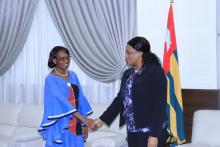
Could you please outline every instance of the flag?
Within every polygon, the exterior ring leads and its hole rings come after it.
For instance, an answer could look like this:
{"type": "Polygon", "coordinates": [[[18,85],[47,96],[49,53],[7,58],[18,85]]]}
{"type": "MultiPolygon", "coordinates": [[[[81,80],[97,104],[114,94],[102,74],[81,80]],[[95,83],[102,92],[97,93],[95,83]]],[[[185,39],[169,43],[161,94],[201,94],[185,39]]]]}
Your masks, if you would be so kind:
{"type": "Polygon", "coordinates": [[[170,145],[174,147],[174,144],[181,144],[186,141],[185,140],[185,136],[183,120],[183,108],[182,97],[180,81],[179,66],[177,51],[177,47],[176,40],[174,23],[172,5],[171,3],[169,11],[167,24],[166,37],[164,45],[164,49],[163,68],[167,78],[167,104],[168,124],[168,132],[171,137],[172,135],[172,139],[174,143],[170,145]]]}

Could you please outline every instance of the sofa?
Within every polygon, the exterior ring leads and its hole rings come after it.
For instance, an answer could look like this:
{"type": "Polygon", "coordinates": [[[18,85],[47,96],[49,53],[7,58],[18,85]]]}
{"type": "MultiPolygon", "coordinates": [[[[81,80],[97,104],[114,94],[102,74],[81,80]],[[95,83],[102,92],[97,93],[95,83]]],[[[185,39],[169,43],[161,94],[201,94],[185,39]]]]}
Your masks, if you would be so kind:
{"type": "MultiPolygon", "coordinates": [[[[44,147],[45,142],[44,141],[37,131],[42,118],[43,112],[43,106],[39,105],[21,104],[0,104],[0,147],[44,147]]],[[[118,120],[118,116],[112,124],[110,128],[104,125],[96,131],[89,131],[89,136],[85,143],[85,147],[127,147],[126,134],[126,127],[120,128],[119,130],[118,124],[119,118],[118,120]]],[[[109,106],[106,104],[91,104],[94,112],[89,118],[96,118],[100,116],[100,114],[109,106]]]]}
{"type": "Polygon", "coordinates": [[[220,147],[220,110],[198,110],[194,113],[193,118],[192,134],[191,143],[184,144],[182,145],[178,145],[178,147],[220,147]]]}

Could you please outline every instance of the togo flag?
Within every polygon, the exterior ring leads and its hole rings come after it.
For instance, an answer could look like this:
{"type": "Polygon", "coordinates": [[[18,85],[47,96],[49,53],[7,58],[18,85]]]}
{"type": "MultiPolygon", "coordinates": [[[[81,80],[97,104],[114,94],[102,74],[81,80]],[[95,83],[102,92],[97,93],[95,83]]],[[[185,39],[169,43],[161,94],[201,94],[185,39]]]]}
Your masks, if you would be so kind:
{"type": "Polygon", "coordinates": [[[166,37],[164,45],[164,52],[163,65],[164,71],[166,75],[167,81],[167,104],[168,124],[168,132],[170,137],[168,141],[171,145],[172,146],[185,142],[185,137],[183,119],[183,109],[182,98],[180,81],[179,66],[176,40],[174,23],[172,5],[171,3],[169,11],[167,24],[166,37]]]}

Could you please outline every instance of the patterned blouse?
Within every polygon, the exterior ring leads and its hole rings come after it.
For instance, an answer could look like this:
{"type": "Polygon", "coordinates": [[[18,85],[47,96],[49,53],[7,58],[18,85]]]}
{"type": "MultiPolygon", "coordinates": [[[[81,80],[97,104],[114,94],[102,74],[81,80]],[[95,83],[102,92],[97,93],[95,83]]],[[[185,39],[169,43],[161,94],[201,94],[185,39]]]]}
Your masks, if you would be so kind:
{"type": "Polygon", "coordinates": [[[132,102],[133,104],[132,100],[132,96],[131,92],[132,94],[131,88],[132,90],[133,81],[135,77],[138,74],[136,73],[140,73],[143,69],[140,70],[136,72],[134,68],[133,68],[129,77],[126,82],[125,86],[122,93],[123,93],[123,98],[124,98],[123,102],[125,110],[124,108],[124,114],[123,114],[125,118],[127,126],[128,131],[131,132],[149,132],[150,130],[151,129],[147,127],[145,128],[135,128],[135,123],[134,119],[133,115],[134,117],[132,102]]]}
{"type": "MultiPolygon", "coordinates": [[[[134,68],[130,69],[132,70],[129,76],[129,77],[126,82],[125,86],[122,91],[123,103],[125,109],[124,110],[124,115],[127,126],[128,131],[131,132],[150,132],[150,128],[149,127],[141,128],[136,128],[135,126],[134,115],[132,103],[132,90],[131,90],[133,85],[133,81],[137,74],[141,74],[142,71],[145,67],[141,69],[137,71],[136,72],[134,68]]],[[[166,127],[166,123],[164,121],[162,128],[166,127]]]]}

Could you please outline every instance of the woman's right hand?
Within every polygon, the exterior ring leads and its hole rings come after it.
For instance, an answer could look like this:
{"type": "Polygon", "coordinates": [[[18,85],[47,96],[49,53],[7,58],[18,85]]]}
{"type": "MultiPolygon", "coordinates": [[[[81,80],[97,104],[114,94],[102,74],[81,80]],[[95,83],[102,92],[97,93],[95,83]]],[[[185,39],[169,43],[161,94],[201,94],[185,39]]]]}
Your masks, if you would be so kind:
{"type": "Polygon", "coordinates": [[[98,119],[94,119],[92,130],[96,130],[103,125],[103,121],[101,119],[97,118],[98,119]]]}

